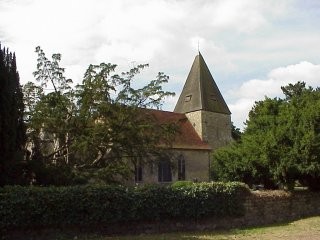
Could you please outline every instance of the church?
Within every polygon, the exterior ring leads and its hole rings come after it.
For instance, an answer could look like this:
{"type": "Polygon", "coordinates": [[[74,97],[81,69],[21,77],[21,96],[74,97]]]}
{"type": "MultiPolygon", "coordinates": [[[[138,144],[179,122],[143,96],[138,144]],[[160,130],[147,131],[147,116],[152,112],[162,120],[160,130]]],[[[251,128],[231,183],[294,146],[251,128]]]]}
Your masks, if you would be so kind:
{"type": "Polygon", "coordinates": [[[154,110],[150,110],[152,115],[160,122],[175,123],[179,126],[179,130],[170,150],[176,157],[174,166],[167,161],[160,161],[156,166],[146,167],[140,166],[135,169],[135,183],[168,183],[178,181],[209,181],[210,158],[211,152],[226,145],[232,141],[231,132],[231,113],[217,85],[214,80],[206,63],[200,52],[195,58],[188,76],[180,96],[173,112],[154,110]]]}

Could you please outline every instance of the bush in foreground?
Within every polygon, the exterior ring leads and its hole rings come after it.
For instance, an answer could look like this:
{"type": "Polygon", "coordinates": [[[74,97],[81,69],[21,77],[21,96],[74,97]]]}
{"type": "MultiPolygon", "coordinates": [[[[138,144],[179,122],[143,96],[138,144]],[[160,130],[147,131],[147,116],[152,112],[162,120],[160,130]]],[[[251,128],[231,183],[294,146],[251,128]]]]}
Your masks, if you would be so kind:
{"type": "Polygon", "coordinates": [[[174,219],[195,219],[211,217],[240,216],[244,214],[244,208],[242,199],[248,192],[246,186],[240,183],[197,183],[181,187],[159,186],[129,187],[119,186],[87,186],[65,187],[48,187],[44,188],[36,187],[7,187],[0,189],[0,229],[13,229],[45,227],[88,226],[106,225],[109,223],[120,223],[134,221],[142,221],[174,219]]]}

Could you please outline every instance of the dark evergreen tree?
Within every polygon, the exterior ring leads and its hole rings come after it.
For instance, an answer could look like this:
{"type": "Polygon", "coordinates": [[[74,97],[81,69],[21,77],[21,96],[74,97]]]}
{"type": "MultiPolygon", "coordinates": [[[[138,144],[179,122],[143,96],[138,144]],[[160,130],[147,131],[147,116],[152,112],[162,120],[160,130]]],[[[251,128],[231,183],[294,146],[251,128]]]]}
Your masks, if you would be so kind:
{"type": "Polygon", "coordinates": [[[242,134],[241,130],[234,125],[232,121],[232,126],[231,133],[232,139],[236,141],[240,141],[241,140],[241,136],[242,134]]]}
{"type": "Polygon", "coordinates": [[[25,141],[25,130],[23,118],[24,107],[23,100],[23,96],[16,65],[16,59],[15,54],[13,54],[7,49],[1,47],[0,44],[0,154],[0,186],[8,184],[21,184],[23,180],[23,167],[22,169],[23,152],[25,141]]]}
{"type": "Polygon", "coordinates": [[[267,97],[262,101],[256,102],[249,114],[249,118],[246,124],[246,128],[241,136],[241,140],[224,149],[220,149],[214,153],[212,165],[212,175],[215,180],[224,180],[228,181],[232,180],[243,181],[249,184],[263,184],[267,188],[273,188],[277,186],[289,189],[293,189],[297,181],[313,190],[320,191],[320,88],[315,89],[306,86],[305,82],[298,82],[295,84],[290,84],[281,88],[285,96],[284,99],[275,98],[273,99],[267,97]]]}

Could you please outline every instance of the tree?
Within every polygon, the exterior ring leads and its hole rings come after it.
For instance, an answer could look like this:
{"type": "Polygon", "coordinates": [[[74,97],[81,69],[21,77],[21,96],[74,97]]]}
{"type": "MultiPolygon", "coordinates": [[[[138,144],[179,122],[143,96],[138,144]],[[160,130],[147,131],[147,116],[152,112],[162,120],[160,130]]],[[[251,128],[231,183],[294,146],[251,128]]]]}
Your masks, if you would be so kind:
{"type": "Polygon", "coordinates": [[[304,83],[298,82],[297,84],[288,86],[283,89],[286,96],[287,108],[285,109],[283,118],[287,118],[287,134],[292,146],[290,154],[294,157],[294,162],[298,175],[296,178],[313,190],[320,190],[320,142],[319,144],[320,136],[320,111],[319,113],[320,105],[320,89],[306,88],[304,83]]]}
{"type": "Polygon", "coordinates": [[[38,58],[37,70],[34,73],[36,79],[39,84],[29,82],[23,86],[24,100],[26,108],[25,119],[28,129],[28,138],[29,166],[31,174],[35,174],[37,182],[43,184],[54,184],[59,185],[64,184],[70,180],[71,170],[68,165],[69,155],[68,151],[70,142],[69,137],[69,131],[71,127],[74,112],[73,91],[71,86],[72,81],[64,77],[64,69],[59,66],[61,58],[61,54],[53,54],[52,60],[47,59],[42,49],[37,46],[36,51],[38,58]]]}
{"type": "Polygon", "coordinates": [[[22,165],[23,155],[23,150],[25,142],[25,127],[23,119],[24,108],[23,101],[23,97],[19,77],[17,70],[15,54],[10,52],[4,48],[2,49],[0,44],[0,153],[1,151],[0,160],[0,186],[7,184],[23,184],[23,169],[22,165]]]}
{"type": "Polygon", "coordinates": [[[295,181],[299,180],[304,184],[308,185],[310,189],[319,189],[320,177],[320,146],[319,142],[320,134],[320,93],[319,89],[306,88],[304,82],[299,82],[281,88],[285,95],[285,99],[280,99],[276,98],[272,99],[266,97],[265,100],[257,102],[249,114],[249,119],[246,123],[246,128],[239,143],[233,145],[232,147],[221,150],[214,154],[213,167],[216,167],[220,178],[232,180],[236,178],[244,181],[248,183],[262,183],[268,188],[272,188],[278,185],[282,185],[289,189],[293,188],[295,181]]]}
{"type": "Polygon", "coordinates": [[[232,123],[231,135],[233,140],[238,141],[242,140],[241,139],[241,137],[242,133],[240,129],[238,128],[232,123]]]}
{"type": "Polygon", "coordinates": [[[36,89],[39,94],[37,98],[27,98],[31,111],[29,126],[34,138],[34,147],[37,142],[41,160],[43,164],[59,166],[67,166],[76,171],[103,175],[104,180],[113,181],[119,177],[128,177],[135,165],[153,161],[155,154],[162,154],[158,147],[159,143],[169,143],[177,128],[171,124],[159,124],[145,108],[160,108],[164,97],[174,94],[162,90],[162,85],[168,81],[168,76],[160,72],[155,80],[150,81],[146,86],[136,89],[132,87],[134,79],[147,65],[139,65],[127,72],[115,75],[116,65],[103,63],[89,66],[82,82],[73,89],[70,84],[72,82],[63,76],[64,69],[59,66],[61,54],[54,54],[52,62],[46,58],[44,52],[37,47],[38,59],[38,69],[35,73],[36,78],[41,84],[35,88],[32,84],[26,85],[25,92],[31,92],[36,89]],[[42,87],[49,83],[53,86],[54,92],[43,94],[42,87]],[[46,144],[51,138],[51,144],[46,144]]]}

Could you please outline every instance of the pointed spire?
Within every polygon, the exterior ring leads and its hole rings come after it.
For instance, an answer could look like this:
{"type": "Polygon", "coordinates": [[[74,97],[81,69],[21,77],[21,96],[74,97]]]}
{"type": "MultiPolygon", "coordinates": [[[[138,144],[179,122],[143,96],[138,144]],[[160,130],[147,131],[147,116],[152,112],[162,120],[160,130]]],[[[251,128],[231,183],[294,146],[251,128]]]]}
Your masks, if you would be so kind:
{"type": "Polygon", "coordinates": [[[199,54],[196,56],[182,91],[174,110],[174,112],[184,113],[196,111],[201,110],[220,113],[227,114],[231,114],[231,113],[220,92],[205,62],[199,50],[199,54]]]}

